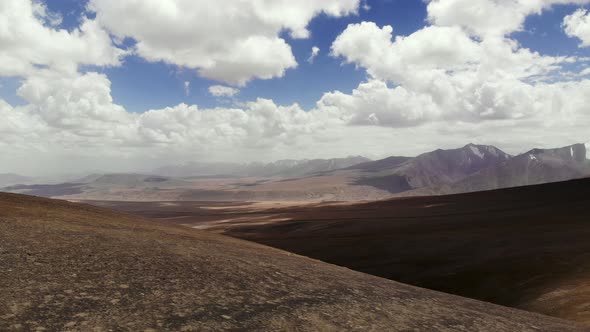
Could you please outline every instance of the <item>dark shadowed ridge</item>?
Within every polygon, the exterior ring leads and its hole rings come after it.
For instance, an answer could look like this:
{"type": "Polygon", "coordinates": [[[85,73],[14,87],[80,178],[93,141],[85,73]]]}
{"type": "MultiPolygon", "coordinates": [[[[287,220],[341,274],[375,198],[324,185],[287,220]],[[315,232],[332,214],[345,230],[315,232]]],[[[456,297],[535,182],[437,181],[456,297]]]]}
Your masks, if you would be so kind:
{"type": "Polygon", "coordinates": [[[403,198],[361,204],[335,205],[289,208],[273,211],[273,218],[289,221],[251,225],[237,225],[224,230],[226,234],[258,242],[367,273],[410,284],[578,321],[590,325],[590,204],[590,178],[571,181],[457,195],[403,198]]]}
{"type": "Polygon", "coordinates": [[[0,331],[62,330],[77,331],[102,330],[213,331],[234,330],[271,331],[579,331],[584,330],[570,322],[408,286],[256,244],[182,227],[152,222],[90,206],[12,194],[0,194],[0,331]]]}

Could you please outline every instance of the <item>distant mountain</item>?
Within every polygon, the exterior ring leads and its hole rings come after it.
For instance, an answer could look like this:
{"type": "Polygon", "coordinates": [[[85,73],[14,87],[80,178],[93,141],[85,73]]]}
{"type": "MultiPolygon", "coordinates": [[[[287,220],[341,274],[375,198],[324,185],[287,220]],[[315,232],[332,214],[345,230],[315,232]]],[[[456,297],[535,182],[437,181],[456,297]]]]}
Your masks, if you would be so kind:
{"type": "Polygon", "coordinates": [[[31,183],[34,179],[30,177],[20,175],[12,173],[4,173],[0,174],[0,187],[10,186],[13,185],[31,183]]]}
{"type": "Polygon", "coordinates": [[[246,176],[267,177],[298,177],[345,168],[370,161],[371,160],[360,156],[352,156],[348,158],[300,160],[284,160],[268,163],[250,163],[246,164],[228,163],[220,163],[194,162],[181,165],[161,167],[153,171],[154,174],[165,176],[179,177],[212,176],[218,175],[244,177],[246,176]]]}
{"type": "Polygon", "coordinates": [[[345,168],[370,161],[370,159],[359,156],[353,156],[353,157],[330,159],[295,160],[283,160],[266,164],[249,164],[247,173],[251,176],[271,176],[296,177],[331,171],[345,168]]]}
{"type": "Polygon", "coordinates": [[[590,165],[586,157],[587,152],[585,144],[576,144],[569,146],[553,149],[535,149],[512,158],[501,164],[486,168],[454,184],[445,190],[446,193],[455,193],[487,190],[562,181],[590,176],[590,165]]]}
{"type": "Polygon", "coordinates": [[[493,146],[469,144],[460,148],[427,152],[416,157],[404,157],[396,156],[374,161],[361,157],[353,157],[336,159],[286,160],[269,163],[234,164],[226,163],[195,163],[161,168],[149,174],[122,173],[118,174],[94,174],[75,180],[51,185],[46,182],[34,182],[6,187],[1,190],[34,195],[74,199],[159,201],[182,200],[239,201],[345,201],[376,200],[399,196],[420,196],[463,193],[568,180],[590,176],[590,163],[586,158],[586,145],[578,144],[556,149],[535,149],[523,154],[512,156],[493,146]],[[31,183],[45,183],[42,185],[31,185],[31,183]]]}
{"type": "Polygon", "coordinates": [[[153,170],[151,173],[163,176],[178,177],[190,177],[213,176],[224,176],[235,175],[241,172],[244,166],[244,165],[233,163],[224,163],[202,162],[190,162],[182,165],[170,165],[161,167],[153,170]]]}
{"type": "Polygon", "coordinates": [[[362,171],[356,184],[363,185],[369,185],[395,193],[399,193],[415,189],[437,187],[457,182],[483,169],[499,165],[510,159],[510,155],[493,146],[469,144],[461,148],[446,150],[440,149],[420,155],[414,158],[394,157],[363,164],[353,168],[362,171]]]}
{"type": "MultiPolygon", "coordinates": [[[[68,182],[56,184],[26,184],[9,186],[2,188],[2,191],[25,194],[43,197],[60,197],[64,196],[85,194],[98,192],[103,195],[110,194],[119,190],[125,191],[163,191],[178,188],[182,188],[188,185],[183,179],[179,179],[160,176],[131,173],[111,173],[109,174],[92,174],[72,182],[68,182]]],[[[117,196],[117,199],[125,200],[125,194],[117,196]]]]}
{"type": "Polygon", "coordinates": [[[139,174],[133,173],[114,173],[110,174],[104,174],[97,177],[91,181],[92,184],[97,185],[108,185],[127,186],[131,186],[144,185],[152,183],[163,183],[173,181],[173,179],[166,177],[160,176],[139,174]]]}
{"type": "Polygon", "coordinates": [[[412,159],[411,157],[396,156],[392,156],[387,158],[375,161],[371,161],[362,163],[348,167],[348,169],[353,170],[359,170],[371,172],[377,172],[386,170],[394,168],[412,159]]]}

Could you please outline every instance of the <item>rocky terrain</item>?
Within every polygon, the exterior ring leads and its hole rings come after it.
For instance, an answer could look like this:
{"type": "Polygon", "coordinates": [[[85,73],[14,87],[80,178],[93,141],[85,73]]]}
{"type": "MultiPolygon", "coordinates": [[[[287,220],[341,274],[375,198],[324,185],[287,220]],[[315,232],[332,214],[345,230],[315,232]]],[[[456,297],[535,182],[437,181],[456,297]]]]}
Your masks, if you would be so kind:
{"type": "Polygon", "coordinates": [[[590,178],[563,182],[457,195],[403,198],[362,204],[338,204],[310,205],[267,210],[262,222],[244,220],[228,221],[232,216],[219,216],[224,222],[215,224],[215,219],[209,216],[210,230],[269,245],[367,273],[410,284],[577,321],[590,325],[590,240],[590,178]]]}
{"type": "Polygon", "coordinates": [[[555,149],[534,149],[526,153],[517,156],[499,165],[486,168],[446,188],[446,192],[455,193],[477,191],[554,182],[590,176],[590,165],[586,157],[587,152],[585,144],[576,144],[571,146],[555,149]]]}
{"type": "Polygon", "coordinates": [[[578,321],[590,325],[590,242],[586,241],[590,234],[590,178],[564,182],[458,195],[402,198],[370,203],[309,203],[187,202],[94,202],[90,203],[166,222],[229,235],[273,246],[360,271],[419,286],[578,321]]]}
{"type": "Polygon", "coordinates": [[[125,330],[158,331],[225,331],[229,330],[272,331],[526,331],[583,331],[583,327],[567,321],[413,287],[252,243],[185,227],[150,221],[91,206],[11,194],[0,194],[0,327],[1,331],[114,331],[125,330]]]}

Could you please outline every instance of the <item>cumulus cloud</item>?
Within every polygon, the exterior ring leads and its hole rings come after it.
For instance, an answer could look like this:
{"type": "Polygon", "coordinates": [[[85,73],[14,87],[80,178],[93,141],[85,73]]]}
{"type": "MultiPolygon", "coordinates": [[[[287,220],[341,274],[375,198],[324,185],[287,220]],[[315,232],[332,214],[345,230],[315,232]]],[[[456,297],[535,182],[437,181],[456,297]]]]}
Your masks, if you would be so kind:
{"type": "Polygon", "coordinates": [[[238,151],[246,155],[257,156],[288,150],[301,144],[321,141],[322,128],[330,121],[318,112],[307,112],[295,104],[287,106],[276,105],[272,100],[259,98],[236,107],[229,108],[221,107],[206,109],[193,105],[182,104],[161,109],[149,110],[143,113],[131,113],[113,101],[110,88],[111,83],[105,75],[94,72],[66,76],[49,71],[43,71],[26,79],[18,90],[18,95],[28,103],[23,106],[12,106],[0,99],[0,130],[3,136],[0,145],[0,149],[7,155],[24,153],[39,158],[53,156],[56,160],[67,153],[96,160],[108,156],[112,162],[118,158],[138,158],[142,156],[161,156],[166,154],[179,158],[206,157],[219,160],[235,158],[238,151]]]}
{"type": "Polygon", "coordinates": [[[209,93],[214,96],[217,97],[232,97],[239,93],[238,89],[226,86],[218,85],[213,85],[208,88],[209,93]]]}
{"type": "Polygon", "coordinates": [[[590,0],[430,0],[427,7],[428,15],[428,21],[434,25],[443,26],[459,26],[465,29],[470,33],[480,37],[503,36],[515,31],[522,30],[526,17],[532,14],[539,14],[544,10],[554,5],[563,4],[581,4],[590,3],[590,0]]]}
{"type": "Polygon", "coordinates": [[[316,46],[313,46],[311,50],[310,56],[308,57],[307,62],[309,63],[313,63],[314,59],[316,58],[320,51],[320,48],[316,46]]]}
{"type": "Polygon", "coordinates": [[[430,96],[423,94],[417,94],[402,87],[389,88],[385,82],[377,80],[373,80],[368,82],[360,84],[350,95],[337,91],[324,94],[318,103],[318,108],[322,110],[330,110],[335,113],[339,113],[349,124],[360,125],[374,125],[396,127],[414,126],[437,118],[439,110],[430,96]]]}
{"type": "Polygon", "coordinates": [[[371,122],[375,124],[395,127],[415,125],[430,120],[466,121],[471,122],[505,119],[523,119],[543,114],[549,116],[555,101],[547,96],[555,96],[551,89],[563,89],[559,84],[540,84],[566,64],[577,62],[577,58],[544,56],[521,47],[514,41],[505,37],[491,36],[481,39],[472,38],[468,31],[460,26],[428,26],[408,36],[393,37],[393,28],[389,26],[380,27],[371,22],[350,25],[337,38],[332,45],[332,55],[342,57],[344,61],[365,68],[373,79],[394,84],[396,88],[386,88],[385,84],[363,84],[350,95],[336,94],[328,95],[331,104],[339,105],[350,112],[357,111],[352,124],[371,122]],[[367,105],[364,100],[372,101],[375,105],[367,105]],[[371,120],[359,121],[367,118],[368,111],[371,120]],[[390,105],[383,108],[377,105],[390,105]],[[368,91],[369,86],[374,92],[368,91]]]}
{"type": "Polygon", "coordinates": [[[312,18],[322,13],[329,16],[338,17],[356,13],[360,4],[360,0],[291,1],[287,0],[268,1],[264,0],[244,1],[226,1],[222,6],[212,5],[208,0],[173,0],[169,1],[149,0],[128,0],[124,1],[104,0],[91,0],[88,7],[96,13],[96,20],[119,38],[130,37],[136,40],[136,53],[149,61],[163,61],[167,63],[198,70],[201,76],[234,85],[242,86],[252,79],[268,79],[276,77],[282,77],[287,69],[295,68],[297,64],[290,47],[280,35],[281,31],[288,31],[292,38],[308,38],[310,33],[307,26],[312,18]]]}
{"type": "Polygon", "coordinates": [[[13,107],[0,99],[0,130],[3,134],[0,149],[7,158],[2,168],[39,171],[38,164],[29,162],[44,160],[43,172],[56,171],[64,167],[63,160],[71,160],[79,169],[134,170],[147,162],[154,166],[174,160],[181,162],[197,159],[254,161],[287,158],[342,156],[360,154],[379,157],[394,153],[410,155],[441,147],[457,147],[469,140],[495,144],[514,152],[523,147],[539,146],[544,147],[571,143],[586,133],[590,115],[584,113],[590,93],[590,81],[543,84],[528,101],[536,112],[553,112],[553,118],[532,118],[525,121],[513,118],[505,118],[494,121],[441,120],[440,109],[428,94],[418,94],[401,87],[389,87],[384,81],[372,80],[362,84],[349,95],[339,92],[326,93],[313,110],[305,110],[296,104],[283,106],[262,98],[233,107],[202,108],[185,104],[133,114],[113,101],[110,90],[110,82],[105,75],[93,72],[68,76],[43,71],[24,81],[18,92],[28,105],[13,107]],[[407,137],[412,137],[412,144],[407,144],[407,137]]]}
{"type": "MultiPolygon", "coordinates": [[[[132,170],[149,160],[151,165],[197,159],[245,161],[336,156],[359,154],[378,157],[394,154],[411,155],[433,149],[461,146],[470,141],[493,144],[515,153],[532,146],[550,147],[588,140],[590,81],[579,75],[569,78],[562,72],[565,65],[582,62],[580,58],[546,56],[522,47],[508,34],[521,28],[524,17],[548,8],[547,3],[563,3],[576,1],[473,0],[487,10],[484,16],[467,2],[458,0],[431,1],[427,6],[430,25],[406,36],[396,35],[394,27],[367,22],[349,25],[334,41],[330,51],[332,55],[367,71],[368,79],[350,92],[332,91],[324,94],[313,109],[305,110],[296,104],[280,105],[269,99],[260,98],[230,107],[205,108],[184,104],[138,113],[131,113],[112,99],[110,78],[99,72],[79,72],[80,65],[114,66],[119,64],[126,52],[113,45],[105,28],[119,39],[128,36],[136,39],[135,52],[150,61],[161,61],[198,70],[204,76],[240,86],[251,79],[275,77],[295,65],[289,45],[279,35],[285,30],[295,38],[308,38],[308,21],[322,12],[332,16],[348,15],[356,11],[360,1],[247,1],[230,3],[222,10],[199,1],[121,1],[91,0],[90,7],[97,12],[97,20],[83,19],[80,27],[69,31],[59,29],[59,18],[31,1],[8,0],[0,2],[0,22],[9,22],[16,32],[0,34],[0,75],[21,75],[22,83],[17,93],[26,105],[11,105],[0,98],[0,149],[5,157],[2,170],[38,169],[43,163],[43,172],[64,167],[63,160],[77,160],[72,165],[86,162],[86,169],[132,170]],[[228,11],[236,16],[235,23],[223,19],[228,11]]],[[[234,97],[240,90],[227,85],[213,85],[208,92],[217,97],[234,97]]]]}
{"type": "Polygon", "coordinates": [[[565,32],[569,37],[581,39],[580,47],[590,47],[590,14],[587,10],[579,9],[570,15],[566,16],[563,21],[562,27],[563,27],[565,32]]]}
{"type": "Polygon", "coordinates": [[[116,66],[120,64],[120,60],[127,53],[113,45],[109,34],[94,21],[86,18],[82,19],[81,26],[70,31],[54,28],[62,19],[57,15],[49,12],[43,4],[29,0],[2,0],[0,4],[0,21],[5,28],[0,34],[0,76],[23,76],[34,72],[38,66],[51,67],[62,71],[75,72],[80,65],[116,66]]]}

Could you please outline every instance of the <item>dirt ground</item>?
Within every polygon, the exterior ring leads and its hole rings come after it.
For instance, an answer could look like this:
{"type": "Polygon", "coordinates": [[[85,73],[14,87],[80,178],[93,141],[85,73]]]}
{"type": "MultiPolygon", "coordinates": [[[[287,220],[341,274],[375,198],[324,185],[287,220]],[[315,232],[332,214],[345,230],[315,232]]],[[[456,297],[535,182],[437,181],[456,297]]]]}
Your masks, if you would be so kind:
{"type": "Polygon", "coordinates": [[[590,208],[590,178],[567,182],[460,195],[406,198],[360,204],[340,203],[253,203],[174,202],[164,206],[151,203],[98,203],[135,214],[253,241],[363,272],[405,283],[577,321],[590,325],[590,208]]]}
{"type": "Polygon", "coordinates": [[[328,331],[575,331],[584,329],[566,321],[413,287],[346,269],[265,246],[172,224],[147,220],[91,206],[11,194],[0,194],[0,331],[328,331]]]}

